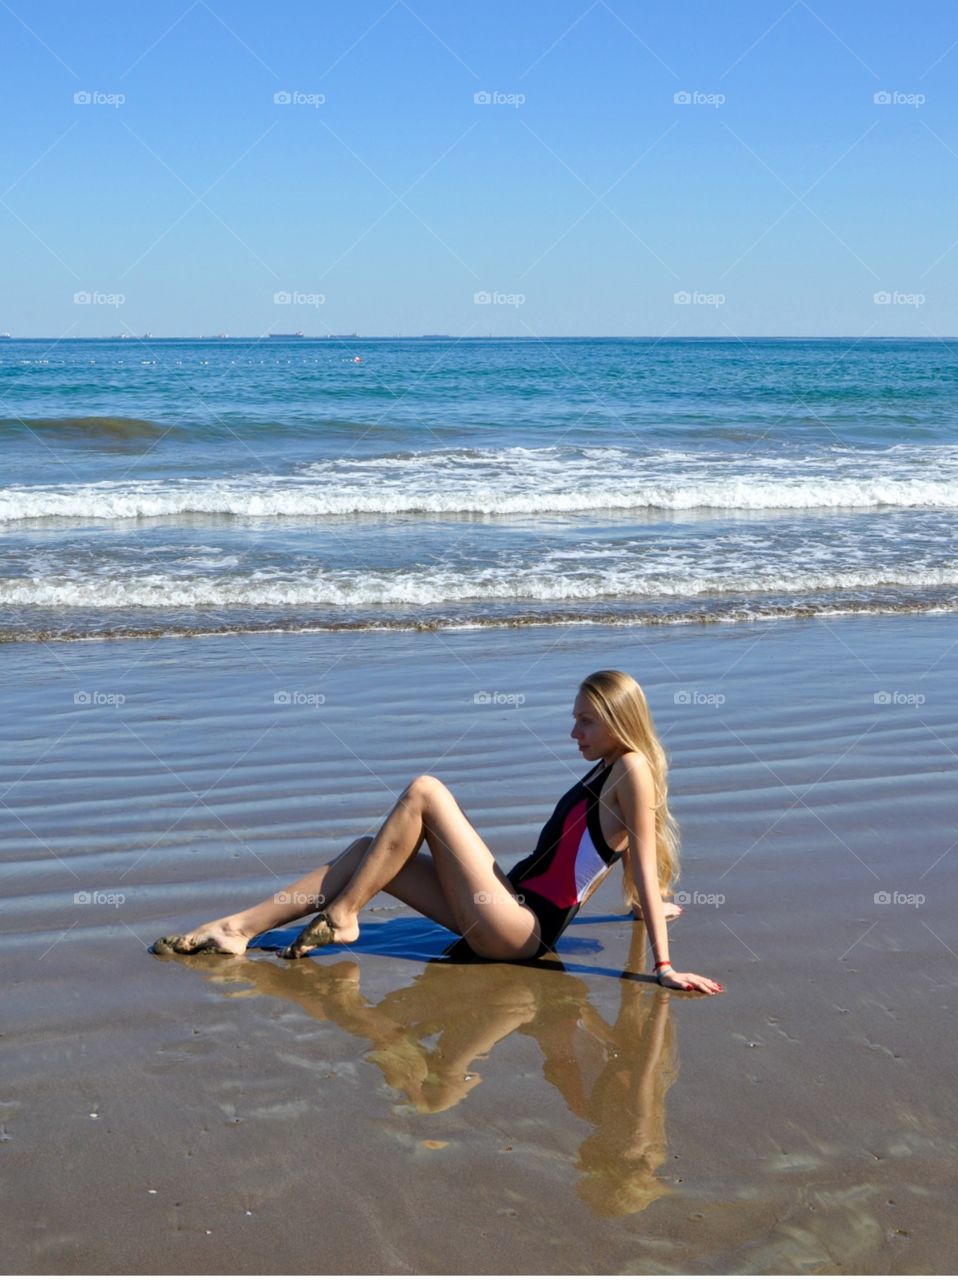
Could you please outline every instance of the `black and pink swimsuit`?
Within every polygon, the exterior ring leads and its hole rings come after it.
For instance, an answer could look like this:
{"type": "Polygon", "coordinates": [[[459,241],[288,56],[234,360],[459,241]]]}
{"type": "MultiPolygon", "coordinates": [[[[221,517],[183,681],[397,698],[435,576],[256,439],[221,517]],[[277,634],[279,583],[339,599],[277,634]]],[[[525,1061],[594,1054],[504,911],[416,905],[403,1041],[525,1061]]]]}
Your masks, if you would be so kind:
{"type": "Polygon", "coordinates": [[[538,954],[551,949],[578,911],[584,898],[597,879],[611,866],[621,859],[621,854],[606,843],[601,830],[599,804],[602,787],[612,767],[601,762],[562,797],[541,832],[533,853],[520,861],[507,875],[519,898],[539,918],[542,946],[538,954]]]}

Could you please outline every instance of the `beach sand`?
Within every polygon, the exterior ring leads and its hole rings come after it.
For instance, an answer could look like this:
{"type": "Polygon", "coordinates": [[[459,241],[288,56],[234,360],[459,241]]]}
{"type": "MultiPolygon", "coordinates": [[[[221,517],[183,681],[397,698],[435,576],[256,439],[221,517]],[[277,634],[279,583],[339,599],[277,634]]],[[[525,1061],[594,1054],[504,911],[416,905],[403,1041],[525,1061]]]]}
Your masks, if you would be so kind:
{"type": "Polygon", "coordinates": [[[3,918],[0,1144],[5,1270],[30,1273],[938,1273],[955,1269],[954,1002],[958,984],[954,778],[958,736],[954,617],[898,615],[732,626],[262,635],[2,647],[6,712],[0,725],[3,918]],[[421,771],[442,777],[506,869],[529,850],[558,796],[587,770],[568,736],[577,680],[604,666],[623,667],[642,682],[672,762],[671,805],[682,826],[684,916],[670,928],[673,961],[725,983],[721,997],[666,993],[649,980],[644,929],[625,915],[615,871],[561,939],[556,956],[527,966],[439,961],[452,936],[383,895],[367,907],[361,941],[291,964],[262,949],[242,957],[155,958],[150,942],[266,896],[377,827],[402,785],[421,771]]]}

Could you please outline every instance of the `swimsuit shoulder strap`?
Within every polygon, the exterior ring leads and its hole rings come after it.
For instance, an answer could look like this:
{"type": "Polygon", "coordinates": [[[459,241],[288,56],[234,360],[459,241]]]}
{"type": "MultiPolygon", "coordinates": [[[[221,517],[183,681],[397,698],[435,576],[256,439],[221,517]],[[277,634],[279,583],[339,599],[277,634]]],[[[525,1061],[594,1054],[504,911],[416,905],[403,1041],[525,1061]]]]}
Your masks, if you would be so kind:
{"type": "Polygon", "coordinates": [[[589,825],[596,848],[605,851],[602,858],[609,866],[622,855],[608,844],[601,829],[600,802],[602,788],[616,761],[606,765],[600,764],[599,772],[592,771],[582,782],[583,789],[588,798],[587,808],[589,825]]]}
{"type": "Polygon", "coordinates": [[[611,764],[606,765],[600,760],[597,764],[581,781],[584,783],[592,781],[597,777],[604,777],[610,771],[614,764],[614,760],[611,764]]]}

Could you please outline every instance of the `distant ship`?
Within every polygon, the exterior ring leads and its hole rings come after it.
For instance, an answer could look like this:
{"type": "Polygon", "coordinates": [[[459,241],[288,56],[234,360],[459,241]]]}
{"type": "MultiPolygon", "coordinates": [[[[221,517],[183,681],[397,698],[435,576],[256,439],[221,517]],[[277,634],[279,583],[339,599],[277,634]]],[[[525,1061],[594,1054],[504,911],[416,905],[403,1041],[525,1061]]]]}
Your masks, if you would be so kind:
{"type": "Polygon", "coordinates": [[[451,335],[434,333],[421,334],[421,339],[449,339],[451,335]]]}
{"type": "Polygon", "coordinates": [[[11,334],[8,332],[0,333],[0,340],[11,340],[11,334]]]}
{"type": "Polygon", "coordinates": [[[347,334],[329,334],[328,338],[337,340],[348,339],[354,339],[358,337],[358,333],[351,333],[347,334]]]}
{"type": "Polygon", "coordinates": [[[271,333],[267,336],[272,339],[301,339],[305,337],[304,333],[301,331],[293,333],[271,333]]]}

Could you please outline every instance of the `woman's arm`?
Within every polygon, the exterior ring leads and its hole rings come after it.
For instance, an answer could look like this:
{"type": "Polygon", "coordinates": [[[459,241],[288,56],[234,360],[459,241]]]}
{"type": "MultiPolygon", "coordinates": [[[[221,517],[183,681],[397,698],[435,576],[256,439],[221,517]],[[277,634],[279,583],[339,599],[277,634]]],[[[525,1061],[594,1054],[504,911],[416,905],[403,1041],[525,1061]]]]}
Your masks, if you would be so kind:
{"type": "Polygon", "coordinates": [[[622,855],[628,858],[633,881],[639,894],[641,909],[648,928],[655,961],[669,959],[669,943],[658,879],[655,821],[654,782],[648,762],[636,753],[623,760],[624,772],[619,784],[617,797],[628,833],[628,846],[622,855]]]}
{"type": "MultiPolygon", "coordinates": [[[[647,761],[636,753],[623,760],[624,773],[619,783],[618,800],[628,833],[628,847],[623,856],[627,856],[651,942],[656,962],[670,960],[668,935],[658,878],[655,823],[655,789],[651,770],[647,761]]],[[[712,995],[723,991],[721,984],[697,974],[677,972],[665,966],[657,966],[655,971],[661,985],[681,989],[696,989],[712,995]]]]}

